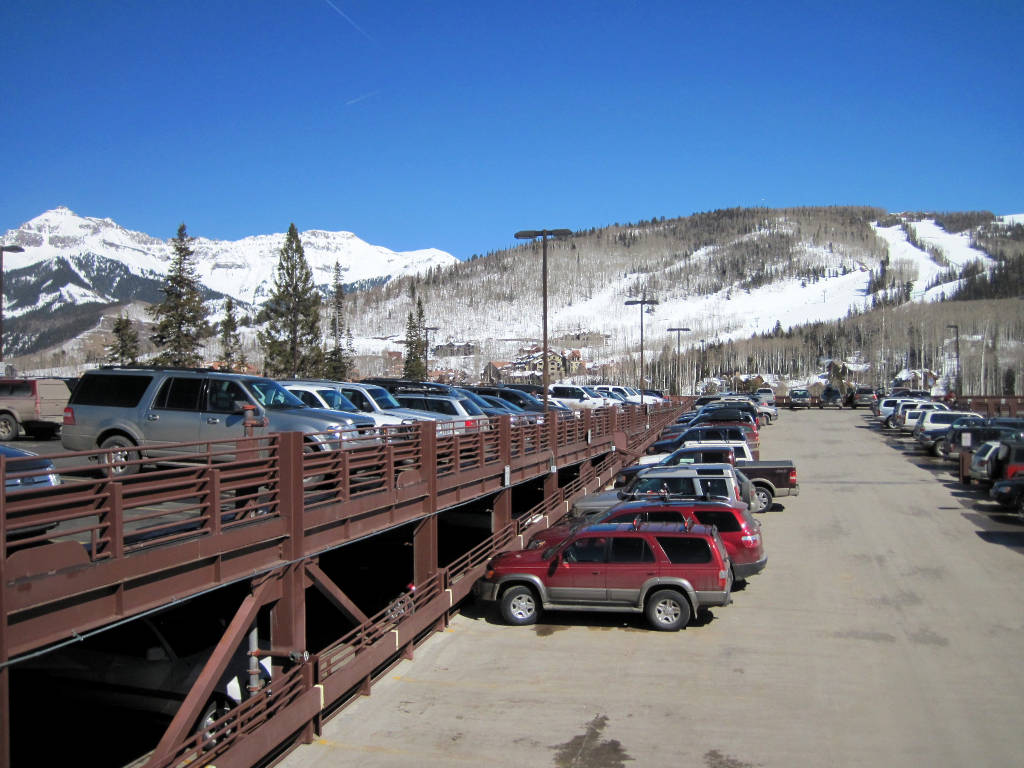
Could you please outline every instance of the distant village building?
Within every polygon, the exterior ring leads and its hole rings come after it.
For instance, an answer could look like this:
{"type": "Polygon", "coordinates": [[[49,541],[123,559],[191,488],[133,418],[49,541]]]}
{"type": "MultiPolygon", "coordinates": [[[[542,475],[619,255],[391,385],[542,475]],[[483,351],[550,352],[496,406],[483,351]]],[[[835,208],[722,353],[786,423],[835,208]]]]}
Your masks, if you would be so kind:
{"type": "Polygon", "coordinates": [[[437,345],[432,349],[431,354],[436,357],[467,356],[478,354],[479,350],[479,346],[468,341],[460,344],[449,342],[448,343],[437,345]]]}
{"type": "Polygon", "coordinates": [[[505,375],[511,370],[511,363],[508,361],[489,361],[483,371],[481,378],[483,382],[491,384],[501,383],[505,383],[505,375]]]}

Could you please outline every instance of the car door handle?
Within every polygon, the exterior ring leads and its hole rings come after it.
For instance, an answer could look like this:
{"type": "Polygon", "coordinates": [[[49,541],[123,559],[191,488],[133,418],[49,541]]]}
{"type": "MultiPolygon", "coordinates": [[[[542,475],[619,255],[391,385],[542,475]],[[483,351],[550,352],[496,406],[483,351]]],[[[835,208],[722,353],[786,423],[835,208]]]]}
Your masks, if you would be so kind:
{"type": "Polygon", "coordinates": [[[151,413],[146,416],[147,421],[156,421],[160,418],[158,414],[153,414],[151,413]]]}
{"type": "Polygon", "coordinates": [[[207,423],[210,424],[215,424],[220,422],[220,418],[216,417],[208,417],[207,419],[207,423]]]}

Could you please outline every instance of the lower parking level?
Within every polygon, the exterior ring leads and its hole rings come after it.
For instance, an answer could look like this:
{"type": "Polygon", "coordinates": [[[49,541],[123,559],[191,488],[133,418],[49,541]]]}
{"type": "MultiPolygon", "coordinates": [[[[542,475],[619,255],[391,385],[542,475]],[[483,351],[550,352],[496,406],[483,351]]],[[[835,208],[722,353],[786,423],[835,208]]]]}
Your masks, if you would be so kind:
{"type": "Polygon", "coordinates": [[[734,594],[733,604],[703,615],[682,633],[648,631],[642,616],[547,614],[533,627],[505,627],[498,616],[470,602],[453,621],[375,685],[370,696],[355,701],[329,721],[315,743],[301,746],[280,761],[287,768],[454,766],[656,767],[761,768],[804,766],[1006,766],[1019,764],[1024,742],[1019,710],[1024,684],[1024,669],[1018,662],[1024,618],[1024,524],[957,483],[953,466],[919,455],[909,442],[881,434],[863,410],[784,412],[779,422],[761,432],[764,458],[794,458],[798,468],[801,496],[780,501],[762,519],[769,559],[767,569],[734,594]]]}

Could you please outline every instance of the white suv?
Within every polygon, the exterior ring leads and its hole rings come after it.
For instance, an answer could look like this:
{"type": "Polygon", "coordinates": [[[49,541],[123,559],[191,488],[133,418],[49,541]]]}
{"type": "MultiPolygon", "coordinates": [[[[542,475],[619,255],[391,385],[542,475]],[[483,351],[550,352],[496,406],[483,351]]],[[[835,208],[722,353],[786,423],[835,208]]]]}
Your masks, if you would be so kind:
{"type": "Polygon", "coordinates": [[[611,404],[611,401],[601,396],[596,397],[590,394],[581,386],[571,385],[555,384],[549,386],[548,393],[549,399],[559,402],[575,411],[605,407],[611,404]]]}
{"type": "Polygon", "coordinates": [[[322,380],[279,380],[278,383],[308,406],[314,408],[320,408],[355,413],[372,418],[377,426],[410,425],[427,417],[416,418],[398,413],[390,413],[383,410],[377,411],[363,412],[342,392],[340,383],[322,380]]]}

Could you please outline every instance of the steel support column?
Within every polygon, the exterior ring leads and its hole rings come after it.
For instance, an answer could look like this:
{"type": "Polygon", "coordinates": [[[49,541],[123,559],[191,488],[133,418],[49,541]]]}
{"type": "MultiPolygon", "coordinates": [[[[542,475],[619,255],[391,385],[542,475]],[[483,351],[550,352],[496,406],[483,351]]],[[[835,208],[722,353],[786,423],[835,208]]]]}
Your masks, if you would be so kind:
{"type": "Polygon", "coordinates": [[[494,498],[494,502],[492,510],[492,517],[491,530],[492,534],[501,530],[511,522],[511,488],[506,488],[497,493],[494,498]]]}
{"type": "Polygon", "coordinates": [[[435,575],[438,570],[438,517],[435,513],[417,522],[413,536],[413,584],[419,584],[425,582],[429,577],[435,575]]]}
{"type": "MultiPolygon", "coordinates": [[[[281,433],[280,447],[281,515],[287,522],[290,535],[282,544],[283,559],[290,564],[280,571],[281,598],[273,605],[271,627],[271,647],[289,649],[299,654],[308,650],[306,641],[305,564],[301,559],[304,554],[304,521],[302,465],[303,449],[302,437],[298,432],[281,433]]],[[[311,721],[304,727],[299,739],[305,743],[311,743],[315,735],[314,726],[311,721]]],[[[281,676],[285,670],[284,659],[275,657],[272,663],[272,677],[281,676]]]]}

